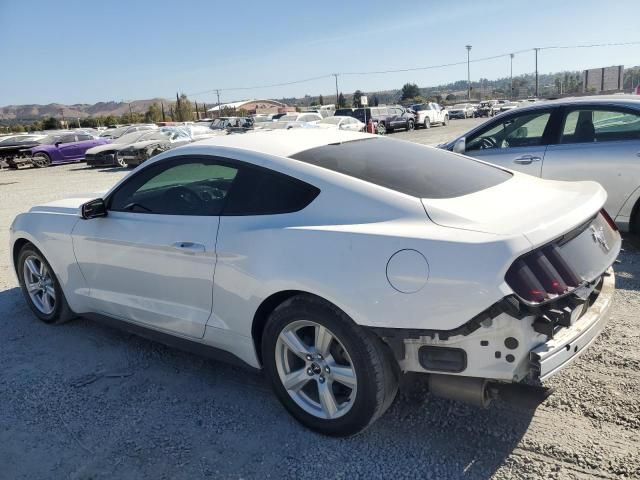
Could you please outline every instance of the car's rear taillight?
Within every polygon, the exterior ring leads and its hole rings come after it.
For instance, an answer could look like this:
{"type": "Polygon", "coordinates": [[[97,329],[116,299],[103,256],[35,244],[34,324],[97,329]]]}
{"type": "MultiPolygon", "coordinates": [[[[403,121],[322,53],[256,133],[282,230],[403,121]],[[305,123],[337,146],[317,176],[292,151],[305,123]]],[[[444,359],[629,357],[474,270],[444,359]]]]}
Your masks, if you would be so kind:
{"type": "Polygon", "coordinates": [[[615,222],[606,211],[605,208],[601,209],[600,213],[603,217],[607,223],[614,231],[618,231],[619,230],[615,222]]]}

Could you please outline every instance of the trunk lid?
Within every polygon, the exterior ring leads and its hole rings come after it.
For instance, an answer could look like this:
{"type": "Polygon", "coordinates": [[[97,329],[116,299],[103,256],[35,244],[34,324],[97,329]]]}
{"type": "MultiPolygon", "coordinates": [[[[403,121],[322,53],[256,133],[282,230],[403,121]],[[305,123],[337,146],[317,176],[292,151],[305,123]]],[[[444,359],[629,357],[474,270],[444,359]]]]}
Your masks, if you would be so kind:
{"type": "Polygon", "coordinates": [[[515,172],[513,178],[490,188],[459,197],[443,199],[421,199],[430,219],[436,224],[447,227],[504,235],[524,234],[534,247],[542,245],[570,231],[596,215],[602,207],[606,199],[606,191],[597,182],[567,182],[544,180],[515,172]]]}

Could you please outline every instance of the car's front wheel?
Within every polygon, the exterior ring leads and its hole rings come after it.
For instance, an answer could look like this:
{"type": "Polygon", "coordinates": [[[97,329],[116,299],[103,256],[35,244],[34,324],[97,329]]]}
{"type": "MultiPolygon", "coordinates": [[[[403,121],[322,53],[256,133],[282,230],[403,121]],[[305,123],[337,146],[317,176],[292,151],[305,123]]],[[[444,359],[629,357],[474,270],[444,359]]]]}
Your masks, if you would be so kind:
{"type": "Polygon", "coordinates": [[[429,129],[431,126],[430,118],[428,117],[426,117],[424,121],[424,127],[425,129],[429,129]]]}
{"type": "Polygon", "coordinates": [[[387,130],[385,124],[381,122],[380,121],[377,125],[376,130],[377,134],[381,135],[385,135],[387,132],[387,130]]]}
{"type": "Polygon", "coordinates": [[[415,126],[415,124],[413,120],[409,120],[407,124],[407,130],[409,131],[414,130],[415,126]]]}
{"type": "Polygon", "coordinates": [[[122,157],[116,153],[116,161],[119,166],[123,168],[128,168],[128,164],[126,162],[123,157],[122,157]]]}
{"type": "Polygon", "coordinates": [[[380,339],[358,326],[343,312],[327,302],[310,295],[298,295],[281,304],[271,315],[265,328],[262,340],[263,361],[266,373],[278,398],[289,412],[306,427],[327,435],[346,436],[359,433],[384,413],[395,397],[398,385],[397,366],[388,349],[380,339]]]}
{"type": "Polygon", "coordinates": [[[32,163],[35,167],[39,168],[43,168],[48,166],[51,164],[51,160],[48,154],[44,153],[37,153],[32,156],[32,163]]]}
{"type": "Polygon", "coordinates": [[[26,244],[18,254],[17,269],[18,277],[23,295],[34,314],[42,321],[46,323],[62,323],[71,319],[75,316],[67,303],[54,271],[41,253],[32,244],[26,244]]]}

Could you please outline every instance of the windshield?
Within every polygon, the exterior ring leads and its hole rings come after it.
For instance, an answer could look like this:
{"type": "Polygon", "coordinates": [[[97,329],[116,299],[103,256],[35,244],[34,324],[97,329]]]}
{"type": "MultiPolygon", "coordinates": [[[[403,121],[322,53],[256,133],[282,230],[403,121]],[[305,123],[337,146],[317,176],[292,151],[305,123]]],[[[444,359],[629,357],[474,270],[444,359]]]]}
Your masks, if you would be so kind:
{"type": "Polygon", "coordinates": [[[109,129],[100,134],[101,137],[106,137],[117,138],[121,136],[129,127],[125,127],[120,127],[112,129],[109,129]]]}
{"type": "Polygon", "coordinates": [[[145,132],[137,131],[139,132],[134,132],[126,134],[120,137],[113,142],[113,143],[118,144],[124,144],[133,143],[140,140],[139,139],[143,136],[149,132],[145,132]]]}
{"type": "Polygon", "coordinates": [[[455,109],[464,109],[466,108],[466,104],[456,104],[452,107],[455,109]]]}
{"type": "Polygon", "coordinates": [[[52,135],[48,135],[38,141],[39,144],[44,145],[52,145],[59,141],[62,135],[58,135],[54,134],[52,135]]]}
{"type": "Polygon", "coordinates": [[[339,125],[340,121],[341,123],[342,118],[338,117],[328,117],[323,119],[318,123],[322,124],[326,124],[339,125]]]}
{"type": "Polygon", "coordinates": [[[511,173],[468,157],[457,155],[447,151],[403,141],[377,137],[322,146],[294,154],[292,158],[347,175],[406,194],[421,198],[452,198],[476,192],[503,183],[512,177],[511,173]]]}

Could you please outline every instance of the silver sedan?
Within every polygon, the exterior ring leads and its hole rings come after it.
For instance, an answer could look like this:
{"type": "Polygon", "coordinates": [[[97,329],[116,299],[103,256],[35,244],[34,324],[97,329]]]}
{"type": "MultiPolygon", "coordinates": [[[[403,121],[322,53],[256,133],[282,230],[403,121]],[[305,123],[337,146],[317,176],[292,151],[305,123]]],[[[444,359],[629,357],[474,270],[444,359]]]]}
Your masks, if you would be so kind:
{"type": "Polygon", "coordinates": [[[598,182],[607,190],[608,196],[605,208],[622,230],[640,232],[640,96],[613,95],[609,96],[573,98],[537,103],[528,107],[519,108],[488,121],[441,147],[512,169],[547,179],[562,180],[593,180],[598,182]]]}

